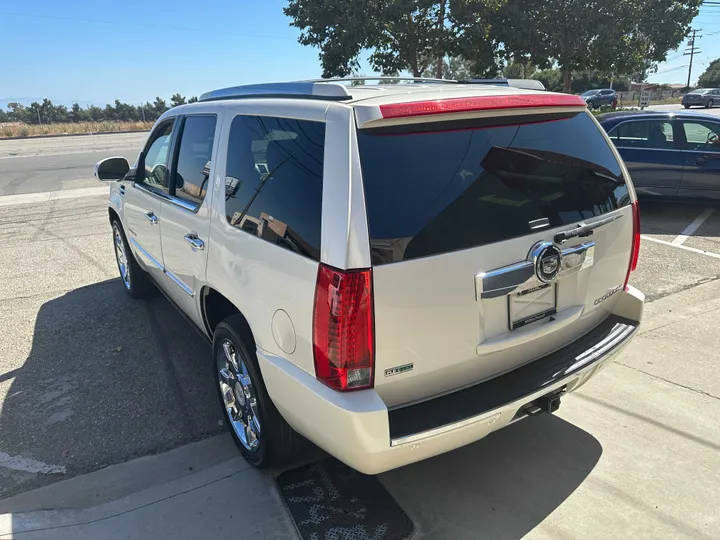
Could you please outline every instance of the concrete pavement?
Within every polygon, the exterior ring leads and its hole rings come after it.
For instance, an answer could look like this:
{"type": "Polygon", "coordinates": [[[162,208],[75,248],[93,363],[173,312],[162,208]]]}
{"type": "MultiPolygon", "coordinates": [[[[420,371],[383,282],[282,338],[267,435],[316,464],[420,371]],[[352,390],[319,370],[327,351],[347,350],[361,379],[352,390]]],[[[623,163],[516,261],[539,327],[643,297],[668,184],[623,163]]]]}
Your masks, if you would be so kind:
{"type": "MultiPolygon", "coordinates": [[[[417,539],[572,539],[663,538],[714,539],[720,537],[720,424],[720,366],[713,329],[720,325],[720,281],[695,287],[649,304],[642,331],[621,357],[580,390],[564,399],[558,414],[526,420],[457,451],[381,475],[381,481],[415,523],[417,539]]],[[[43,538],[296,538],[294,528],[276,491],[271,473],[255,471],[234,454],[225,435],[168,453],[119,465],[0,501],[0,538],[38,539],[43,538]]]]}

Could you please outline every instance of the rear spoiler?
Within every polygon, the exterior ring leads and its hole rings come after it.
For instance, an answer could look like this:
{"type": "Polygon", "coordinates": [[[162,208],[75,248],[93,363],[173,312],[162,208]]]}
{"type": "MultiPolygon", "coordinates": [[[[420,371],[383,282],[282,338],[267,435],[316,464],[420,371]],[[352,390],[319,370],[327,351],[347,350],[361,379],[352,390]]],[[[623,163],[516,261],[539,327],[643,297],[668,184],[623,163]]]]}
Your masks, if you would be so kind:
{"type": "Polygon", "coordinates": [[[398,125],[459,120],[463,119],[536,115],[575,114],[587,109],[587,105],[579,96],[550,93],[525,93],[506,95],[488,95],[459,97],[390,103],[372,106],[360,104],[355,106],[356,125],[360,129],[398,125]]]}
{"type": "Polygon", "coordinates": [[[578,96],[566,94],[518,94],[514,95],[499,95],[477,96],[387,104],[378,106],[383,119],[422,116],[438,114],[459,113],[479,111],[492,111],[510,109],[518,109],[556,107],[586,107],[585,101],[578,96]]]}

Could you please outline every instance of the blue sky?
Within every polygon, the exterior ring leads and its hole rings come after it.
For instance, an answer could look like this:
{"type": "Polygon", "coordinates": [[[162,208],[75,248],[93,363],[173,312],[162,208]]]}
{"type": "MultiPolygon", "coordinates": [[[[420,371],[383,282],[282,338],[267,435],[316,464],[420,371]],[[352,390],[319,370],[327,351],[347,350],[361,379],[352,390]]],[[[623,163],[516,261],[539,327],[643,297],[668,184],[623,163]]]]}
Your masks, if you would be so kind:
{"type": "MultiPolygon", "coordinates": [[[[175,91],[190,97],[214,88],[245,83],[318,77],[321,73],[317,50],[297,44],[298,30],[289,26],[289,19],[281,12],[286,0],[63,0],[6,0],[0,4],[0,35],[5,46],[0,66],[0,98],[50,98],[59,103],[103,104],[118,98],[125,102],[138,103],[158,96],[168,99],[175,91]]],[[[702,51],[693,70],[693,82],[710,61],[720,56],[720,7],[706,6],[693,25],[704,30],[697,44],[702,51]]],[[[671,52],[669,58],[649,80],[657,82],[685,82],[687,75],[687,59],[681,49],[671,52]]],[[[362,72],[371,74],[366,65],[362,72]]]]}
{"type": "MultiPolygon", "coordinates": [[[[693,64],[691,84],[694,84],[707,67],[710,62],[720,56],[720,5],[702,5],[699,14],[692,23],[692,28],[702,29],[695,45],[701,52],[694,57],[693,64]]],[[[683,56],[689,41],[685,40],[677,50],[668,53],[666,62],[659,64],[657,73],[653,74],[647,79],[651,82],[672,83],[687,83],[689,56],[683,56]]]]}
{"type": "Polygon", "coordinates": [[[22,0],[0,1],[0,35],[5,46],[0,66],[0,97],[48,97],[59,102],[104,103],[118,98],[126,102],[138,102],[160,96],[166,99],[176,91],[189,97],[219,87],[262,81],[318,77],[321,73],[317,50],[297,44],[298,30],[289,26],[289,19],[282,13],[285,0],[22,0]]]}

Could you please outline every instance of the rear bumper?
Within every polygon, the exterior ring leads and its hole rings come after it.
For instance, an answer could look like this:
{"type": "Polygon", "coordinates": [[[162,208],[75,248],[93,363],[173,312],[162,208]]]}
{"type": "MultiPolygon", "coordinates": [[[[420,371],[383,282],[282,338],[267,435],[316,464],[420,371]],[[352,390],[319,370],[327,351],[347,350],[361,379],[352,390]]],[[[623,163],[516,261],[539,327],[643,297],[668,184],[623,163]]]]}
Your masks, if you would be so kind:
{"type": "Polygon", "coordinates": [[[477,385],[415,405],[389,410],[374,390],[345,393],[336,392],[285,360],[258,350],[258,358],[267,389],[279,411],[293,428],[335,457],[363,473],[375,474],[434,456],[474,442],[503,427],[526,416],[529,405],[540,397],[557,392],[569,392],[579,388],[622,351],[637,331],[641,320],[644,296],[631,286],[616,303],[615,313],[591,332],[562,349],[504,375],[477,385]]]}

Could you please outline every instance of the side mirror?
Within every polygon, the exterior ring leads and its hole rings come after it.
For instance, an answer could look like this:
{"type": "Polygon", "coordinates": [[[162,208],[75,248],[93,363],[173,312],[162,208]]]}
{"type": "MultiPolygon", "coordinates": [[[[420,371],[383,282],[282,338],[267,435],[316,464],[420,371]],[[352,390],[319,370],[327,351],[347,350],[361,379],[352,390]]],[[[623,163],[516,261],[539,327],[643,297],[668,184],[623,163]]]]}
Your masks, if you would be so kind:
{"type": "Polygon", "coordinates": [[[111,157],[99,161],[95,166],[94,175],[98,180],[105,181],[113,181],[122,180],[126,175],[130,169],[130,165],[125,157],[111,157]]]}

